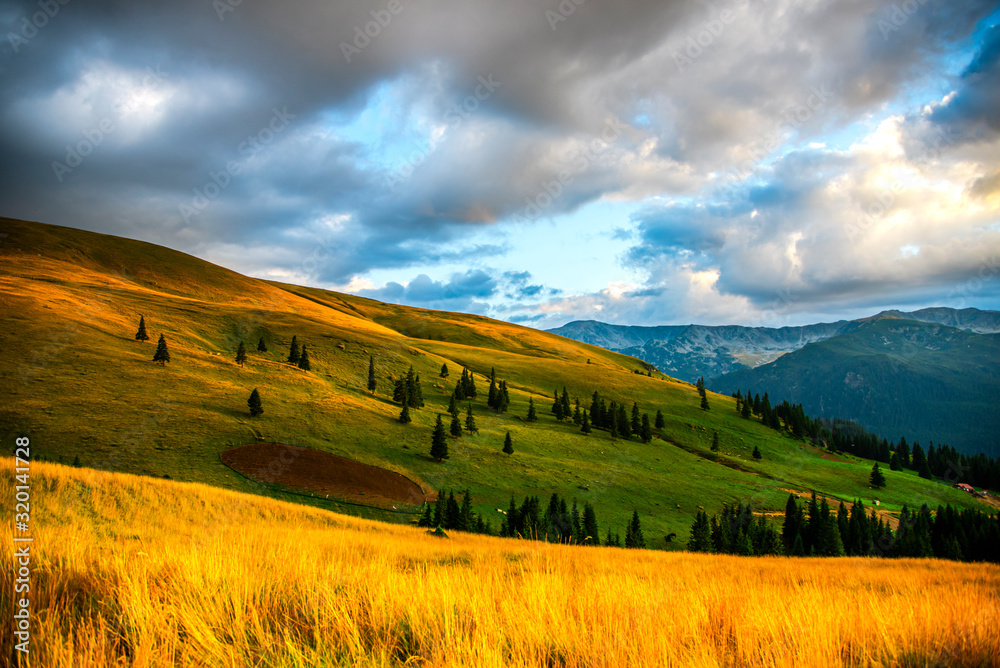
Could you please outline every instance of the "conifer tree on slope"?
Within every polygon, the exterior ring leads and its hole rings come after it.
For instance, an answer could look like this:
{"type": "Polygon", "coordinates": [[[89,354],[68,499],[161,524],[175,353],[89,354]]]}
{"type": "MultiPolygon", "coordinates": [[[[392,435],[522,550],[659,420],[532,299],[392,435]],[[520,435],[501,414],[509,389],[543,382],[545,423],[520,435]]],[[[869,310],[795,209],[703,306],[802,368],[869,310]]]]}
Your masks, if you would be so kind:
{"type": "Polygon", "coordinates": [[[297,341],[297,336],[293,335],[293,338],[290,347],[289,354],[287,359],[288,363],[293,364],[298,364],[300,357],[300,353],[297,341]]]}
{"type": "Polygon", "coordinates": [[[506,434],[504,443],[503,452],[509,456],[514,453],[511,436],[509,430],[506,434]]]}
{"type": "Polygon", "coordinates": [[[432,437],[432,441],[430,454],[432,458],[439,462],[441,462],[448,457],[448,450],[446,434],[441,415],[438,413],[432,437]]]}
{"type": "Polygon", "coordinates": [[[260,352],[267,352],[268,350],[263,337],[260,337],[257,347],[257,351],[260,352]]]}
{"type": "Polygon", "coordinates": [[[258,390],[255,388],[252,392],[248,400],[248,406],[251,416],[254,417],[258,416],[264,412],[261,399],[258,390]]]}
{"type": "Polygon", "coordinates": [[[135,340],[140,341],[146,341],[150,338],[147,333],[145,324],[144,320],[144,316],[140,316],[140,320],[137,333],[135,335],[135,340]]]}
{"type": "Polygon", "coordinates": [[[153,361],[160,364],[161,366],[170,361],[170,356],[164,334],[161,334],[153,357],[153,361]]]}
{"type": "Polygon", "coordinates": [[[299,368],[305,371],[310,371],[311,366],[306,347],[304,344],[302,348],[298,363],[299,368]]]}
{"type": "Polygon", "coordinates": [[[367,389],[374,394],[376,390],[377,384],[377,380],[376,376],[373,356],[370,356],[369,364],[368,375],[367,389]]]}
{"type": "Polygon", "coordinates": [[[236,355],[235,362],[242,367],[247,360],[247,356],[245,346],[243,341],[240,341],[236,355]]]}
{"type": "Polygon", "coordinates": [[[470,433],[474,433],[478,434],[478,429],[476,425],[475,419],[473,415],[472,406],[471,401],[468,405],[465,424],[465,430],[470,433]]]}

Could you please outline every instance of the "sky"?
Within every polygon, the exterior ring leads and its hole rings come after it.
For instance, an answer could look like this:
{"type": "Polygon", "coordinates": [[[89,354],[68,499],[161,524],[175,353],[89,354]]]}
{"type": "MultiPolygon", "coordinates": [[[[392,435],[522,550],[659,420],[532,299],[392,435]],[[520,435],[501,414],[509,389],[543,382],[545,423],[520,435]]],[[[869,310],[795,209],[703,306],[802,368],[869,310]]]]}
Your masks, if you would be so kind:
{"type": "Polygon", "coordinates": [[[349,1],[177,0],[167,3],[0,0],[0,215],[136,238],[174,248],[251,276],[344,291],[395,303],[479,314],[544,329],[587,318],[620,324],[734,324],[779,327],[930,306],[1000,308],[1000,2],[936,0],[724,0],[716,3],[624,0],[389,0],[349,1]]]}

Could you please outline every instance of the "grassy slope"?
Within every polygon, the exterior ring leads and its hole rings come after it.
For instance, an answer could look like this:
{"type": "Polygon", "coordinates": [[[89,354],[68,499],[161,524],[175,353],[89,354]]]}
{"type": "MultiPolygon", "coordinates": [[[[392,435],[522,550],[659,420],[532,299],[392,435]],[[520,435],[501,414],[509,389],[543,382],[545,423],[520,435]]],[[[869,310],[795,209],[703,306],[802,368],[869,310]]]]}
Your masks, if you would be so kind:
{"type": "MultiPolygon", "coordinates": [[[[454,533],[445,541],[415,528],[377,523],[209,487],[33,462],[30,481],[32,499],[30,588],[32,666],[70,668],[97,666],[432,666],[635,666],[639,665],[730,666],[993,666],[1000,651],[998,627],[1000,570],[996,565],[924,560],[747,558],[574,547],[454,533]]],[[[12,619],[13,567],[0,569],[0,617],[12,619]]],[[[0,468],[0,503],[14,506],[13,460],[7,457],[0,468]]],[[[10,531],[0,543],[0,561],[14,563],[10,531]]],[[[0,655],[10,656],[13,634],[0,635],[0,655]]]]}
{"type": "MultiPolygon", "coordinates": [[[[0,373],[11,380],[0,387],[0,438],[29,435],[39,454],[68,463],[78,456],[82,465],[246,489],[246,481],[220,464],[220,451],[259,438],[313,447],[395,470],[433,489],[470,487],[480,511],[500,523],[495,508],[506,507],[511,494],[561,495],[594,503],[601,525],[622,533],[633,508],[639,509],[649,543],[662,547],[664,534],[676,532],[683,541],[698,505],[714,512],[723,502],[744,499],[774,510],[782,509],[787,489],[815,489],[834,498],[871,500],[867,464],[826,461],[814,450],[736,416],[731,398],[710,394],[711,412],[700,411],[696,392],[690,384],[633,374],[638,360],[542,332],[470,315],[435,312],[252,279],[165,248],[78,230],[2,219],[0,225],[9,236],[0,245],[0,373]],[[610,399],[636,401],[644,412],[664,411],[668,425],[652,444],[611,440],[605,432],[584,436],[570,424],[558,424],[549,413],[551,391],[564,385],[587,405],[594,388],[610,399]],[[474,403],[480,434],[450,441],[451,459],[440,465],[427,458],[433,417],[443,410],[462,364],[476,372],[480,398],[474,403]],[[414,423],[406,427],[397,423],[398,407],[387,400],[391,375],[401,376],[411,364],[422,377],[427,408],[413,412],[414,423]],[[511,385],[510,413],[498,417],[485,408],[486,375],[492,366],[511,385]],[[309,347],[314,370],[308,374],[282,362],[293,334],[309,347]],[[167,336],[173,361],[163,369],[150,362],[160,332],[167,336]],[[713,429],[719,429],[726,466],[706,459],[713,429]],[[368,356],[374,354],[379,373],[378,395],[365,392],[368,356]],[[254,387],[261,391],[266,413],[251,420],[245,402],[254,387]],[[240,369],[231,361],[241,338],[252,352],[249,366],[240,369]],[[140,314],[145,315],[152,341],[144,344],[132,340],[140,314]],[[529,396],[534,396],[541,420],[534,425],[522,422],[529,396]],[[516,454],[509,459],[500,452],[505,431],[512,433],[516,454]],[[454,374],[445,382],[436,377],[443,361],[454,374]],[[263,335],[271,352],[259,355],[254,344],[263,335]],[[766,455],[761,463],[749,457],[756,444],[766,455]]],[[[922,503],[974,504],[967,495],[908,473],[886,472],[890,486],[878,496],[891,509],[922,503]]],[[[321,500],[306,500],[315,505],[349,510],[321,500]]]]}

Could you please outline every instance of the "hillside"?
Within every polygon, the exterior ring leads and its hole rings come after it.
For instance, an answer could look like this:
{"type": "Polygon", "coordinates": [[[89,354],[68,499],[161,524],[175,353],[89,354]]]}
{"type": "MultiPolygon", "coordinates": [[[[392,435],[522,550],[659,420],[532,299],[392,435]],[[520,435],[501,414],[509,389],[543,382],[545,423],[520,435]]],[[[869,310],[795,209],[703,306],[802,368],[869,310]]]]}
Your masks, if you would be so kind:
{"type": "MultiPolygon", "coordinates": [[[[172,250],[130,240],[37,223],[0,219],[4,239],[0,247],[0,374],[11,381],[0,386],[0,437],[30,436],[37,453],[47,460],[249,491],[326,508],[400,522],[412,521],[415,509],[375,509],[248,480],[223,464],[221,453],[257,441],[309,447],[396,472],[417,483],[431,499],[441,490],[471,490],[476,512],[491,518],[496,529],[512,496],[558,496],[595,506],[601,528],[622,532],[634,509],[640,513],[649,544],[663,548],[667,534],[685,535],[700,505],[711,511],[737,499],[779,512],[790,491],[817,490],[832,499],[872,501],[868,462],[833,457],[736,415],[732,398],[709,393],[712,410],[701,411],[695,387],[660,374],[640,375],[640,360],[552,334],[471,315],[421,310],[327,291],[253,279],[172,250]],[[651,415],[662,410],[666,425],[650,443],[612,438],[606,431],[583,435],[577,427],[550,414],[553,392],[564,387],[587,407],[593,392],[651,415]],[[433,420],[443,412],[463,366],[473,371],[480,395],[472,403],[480,433],[447,440],[452,457],[440,464],[428,456],[433,420]],[[412,411],[413,424],[399,423],[400,406],[391,401],[393,380],[404,376],[411,365],[421,377],[426,406],[412,411]],[[499,416],[485,406],[490,369],[510,387],[510,411],[499,416]],[[284,361],[293,336],[308,349],[313,368],[308,373],[284,361]],[[165,335],[172,360],[162,367],[151,362],[157,338],[165,335]],[[263,398],[264,414],[252,419],[246,399],[255,387],[263,398]],[[366,388],[369,358],[375,361],[377,388],[373,395],[366,388]],[[251,351],[245,367],[233,363],[240,340],[251,351]],[[142,315],[152,340],[142,343],[133,338],[142,315]],[[523,421],[532,398],[541,418],[535,424],[523,421]],[[509,458],[500,451],[509,430],[516,452],[509,458]],[[721,453],[708,451],[715,430],[720,434],[721,453]],[[452,371],[447,380],[437,377],[443,363],[452,371]],[[750,456],[756,446],[765,454],[760,462],[750,456]],[[269,351],[255,352],[261,338],[269,351]]],[[[885,511],[898,512],[904,504],[975,506],[979,502],[943,483],[920,480],[913,472],[886,472],[890,486],[877,494],[885,511]]]]}
{"type": "MultiPolygon", "coordinates": [[[[781,666],[937,665],[965,667],[994,665],[1000,647],[995,621],[999,613],[1000,566],[931,560],[753,558],[567,546],[456,533],[441,539],[419,529],[358,519],[204,486],[33,462],[31,467],[31,665],[46,668],[87,666],[300,667],[433,665],[438,666],[600,666],[674,665],[781,666]]],[[[8,509],[14,507],[14,462],[7,458],[0,470],[0,499],[8,509]]],[[[1,547],[4,563],[15,563],[14,545],[9,528],[1,547]]],[[[13,596],[0,596],[0,616],[13,620],[13,596]]],[[[3,568],[0,583],[6,593],[14,590],[14,568],[3,568]]],[[[0,654],[11,657],[14,634],[6,632],[0,641],[0,654]]]]}
{"type": "Polygon", "coordinates": [[[885,438],[896,440],[903,436],[912,441],[944,443],[971,454],[982,452],[994,457],[1000,454],[1000,335],[971,333],[943,325],[882,316],[863,322],[856,330],[821,342],[811,344],[756,369],[738,371],[707,381],[709,386],[719,392],[752,391],[803,405],[806,413],[818,417],[850,419],[885,438]]]}

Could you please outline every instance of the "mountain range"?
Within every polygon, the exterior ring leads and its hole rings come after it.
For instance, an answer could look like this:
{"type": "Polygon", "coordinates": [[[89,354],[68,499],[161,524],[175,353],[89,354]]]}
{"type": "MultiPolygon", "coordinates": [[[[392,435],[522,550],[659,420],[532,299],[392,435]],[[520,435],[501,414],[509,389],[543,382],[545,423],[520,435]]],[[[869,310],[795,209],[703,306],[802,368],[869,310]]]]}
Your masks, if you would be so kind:
{"type": "Polygon", "coordinates": [[[651,327],[620,326],[590,321],[572,322],[552,332],[638,357],[666,373],[691,381],[704,376],[709,388],[726,394],[738,391],[768,392],[772,401],[801,402],[807,414],[817,417],[850,419],[885,438],[943,442],[970,453],[983,452],[995,456],[1000,450],[998,438],[1000,387],[1000,312],[936,307],[910,312],[888,310],[868,318],[795,327],[767,328],[698,325],[651,327]]]}

